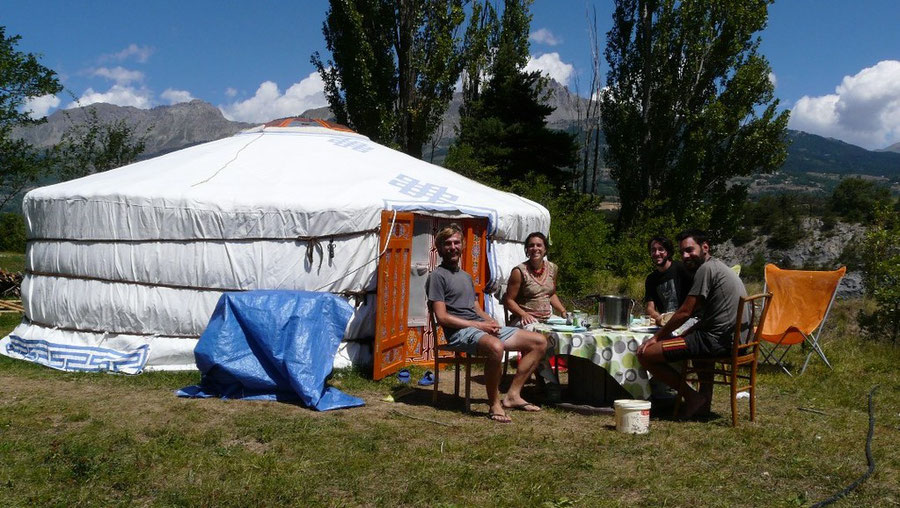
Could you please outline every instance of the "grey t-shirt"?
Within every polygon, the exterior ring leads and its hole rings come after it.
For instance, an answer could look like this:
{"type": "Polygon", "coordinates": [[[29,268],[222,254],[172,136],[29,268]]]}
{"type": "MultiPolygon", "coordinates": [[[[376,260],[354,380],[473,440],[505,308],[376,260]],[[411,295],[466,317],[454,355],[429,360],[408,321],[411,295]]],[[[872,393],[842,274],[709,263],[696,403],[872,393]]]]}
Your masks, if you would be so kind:
{"type": "MultiPolygon", "coordinates": [[[[430,274],[426,283],[426,292],[429,302],[441,301],[446,305],[447,311],[451,316],[473,321],[484,321],[474,310],[476,302],[475,297],[474,285],[470,274],[456,266],[449,269],[442,264],[434,269],[434,271],[430,274]]],[[[459,329],[444,327],[445,336],[450,337],[459,329]]]]}
{"type": "MultiPolygon", "coordinates": [[[[708,334],[722,344],[730,345],[734,332],[734,326],[736,321],[740,297],[747,295],[744,285],[736,273],[729,267],[717,258],[712,257],[698,268],[694,276],[693,283],[688,293],[689,296],[702,296],[703,300],[698,330],[708,334]]],[[[749,314],[744,313],[745,320],[749,322],[749,314]]]]}

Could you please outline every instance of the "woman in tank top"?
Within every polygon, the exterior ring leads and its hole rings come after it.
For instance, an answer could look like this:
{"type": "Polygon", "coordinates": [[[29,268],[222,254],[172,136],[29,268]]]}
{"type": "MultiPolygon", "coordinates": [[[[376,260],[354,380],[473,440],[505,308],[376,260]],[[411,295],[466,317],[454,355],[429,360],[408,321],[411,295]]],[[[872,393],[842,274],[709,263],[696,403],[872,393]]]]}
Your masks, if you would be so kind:
{"type": "Polygon", "coordinates": [[[526,238],[525,249],[527,260],[513,268],[508,281],[507,293],[504,298],[504,304],[511,314],[511,326],[526,326],[541,321],[546,321],[555,309],[560,315],[566,315],[566,310],[556,293],[557,266],[544,259],[547,251],[547,239],[541,232],[533,232],[526,238]]]}

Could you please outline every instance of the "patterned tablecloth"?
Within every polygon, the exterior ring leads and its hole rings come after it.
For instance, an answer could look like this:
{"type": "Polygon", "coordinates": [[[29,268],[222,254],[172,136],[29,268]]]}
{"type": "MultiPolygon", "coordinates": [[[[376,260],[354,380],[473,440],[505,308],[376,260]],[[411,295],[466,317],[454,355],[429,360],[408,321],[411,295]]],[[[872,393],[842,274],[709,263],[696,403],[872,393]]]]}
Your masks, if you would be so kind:
{"type": "Polygon", "coordinates": [[[640,344],[652,337],[652,334],[624,330],[600,329],[574,333],[554,331],[547,325],[539,325],[536,329],[550,338],[555,344],[556,353],[584,358],[603,368],[627,391],[636,399],[648,399],[651,393],[649,382],[649,373],[641,367],[636,356],[636,352],[640,344]]]}

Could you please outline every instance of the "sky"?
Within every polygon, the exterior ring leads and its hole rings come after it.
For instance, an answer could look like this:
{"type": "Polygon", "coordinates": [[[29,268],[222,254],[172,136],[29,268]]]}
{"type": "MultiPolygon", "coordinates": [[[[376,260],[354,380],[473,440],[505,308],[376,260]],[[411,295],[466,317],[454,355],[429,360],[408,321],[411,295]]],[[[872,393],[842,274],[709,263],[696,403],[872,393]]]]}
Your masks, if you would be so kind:
{"type": "MultiPolygon", "coordinates": [[[[309,59],[316,50],[328,59],[321,27],[328,7],[328,0],[266,0],[116,1],[3,0],[0,18],[8,36],[21,35],[18,50],[41,55],[40,63],[56,71],[67,90],[58,95],[32,99],[26,107],[37,117],[62,109],[99,102],[146,108],[199,99],[217,106],[228,119],[260,123],[326,105],[321,81],[309,59]]],[[[789,127],[851,143],[869,149],[882,149],[900,140],[900,0],[777,0],[770,8],[768,27],[761,32],[761,52],[770,62],[780,108],[792,110],[789,127]]],[[[533,5],[530,69],[539,69],[572,89],[586,93],[591,77],[591,52],[587,12],[595,12],[602,50],[614,7],[611,0],[536,0],[533,5]]]]}

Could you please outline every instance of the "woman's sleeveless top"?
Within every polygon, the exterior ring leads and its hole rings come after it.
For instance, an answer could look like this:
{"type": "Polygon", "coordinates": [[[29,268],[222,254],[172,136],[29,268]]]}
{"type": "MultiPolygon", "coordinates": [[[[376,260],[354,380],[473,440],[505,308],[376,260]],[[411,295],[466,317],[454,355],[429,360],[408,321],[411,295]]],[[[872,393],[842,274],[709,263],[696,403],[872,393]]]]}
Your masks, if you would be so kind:
{"type": "Polygon", "coordinates": [[[545,260],[543,273],[539,276],[535,276],[524,263],[517,265],[522,275],[522,281],[515,301],[522,309],[541,321],[548,319],[552,313],[550,298],[555,292],[557,271],[557,265],[545,260]]]}

